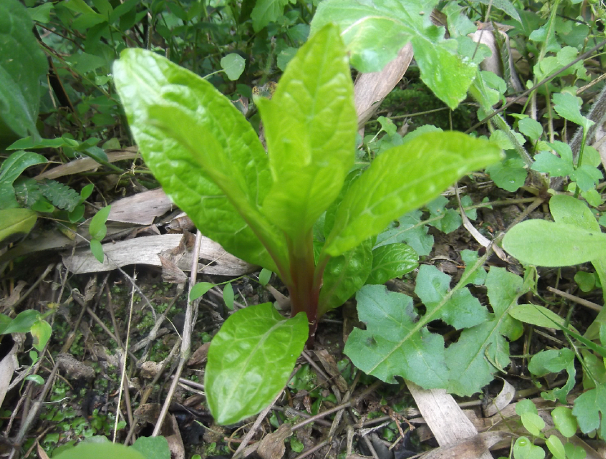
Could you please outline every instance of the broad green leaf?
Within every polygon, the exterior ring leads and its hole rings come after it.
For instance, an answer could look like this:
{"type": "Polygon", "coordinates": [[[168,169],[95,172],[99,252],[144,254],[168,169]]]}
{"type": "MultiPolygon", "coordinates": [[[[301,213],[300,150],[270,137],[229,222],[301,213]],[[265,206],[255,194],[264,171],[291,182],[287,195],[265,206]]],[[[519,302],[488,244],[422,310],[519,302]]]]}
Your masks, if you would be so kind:
{"type": "Polygon", "coordinates": [[[274,183],[263,202],[263,214],[282,230],[297,244],[307,235],[318,218],[339,195],[346,176],[354,163],[355,134],[357,123],[353,101],[353,85],[344,48],[336,28],[328,26],[319,32],[299,50],[282,77],[272,99],[258,99],[257,103],[263,120],[269,155],[269,165],[274,183]]]}
{"type": "Polygon", "coordinates": [[[102,245],[100,240],[94,239],[93,238],[90,242],[90,246],[91,250],[92,253],[99,262],[99,263],[103,263],[104,261],[104,254],[102,245]]]}
{"type": "Polygon", "coordinates": [[[606,257],[606,235],[599,232],[586,230],[572,224],[550,222],[543,220],[531,220],[520,223],[507,232],[503,240],[503,248],[513,256],[523,263],[539,266],[555,267],[576,265],[602,257],[606,257]],[[555,246],[559,250],[552,250],[555,246]]]}
{"type": "Polygon", "coordinates": [[[123,459],[148,459],[134,448],[114,443],[104,442],[102,443],[81,443],[75,447],[62,452],[56,456],[56,459],[80,459],[84,458],[89,459],[106,459],[109,457],[113,457],[123,459]]]}
{"type": "Polygon", "coordinates": [[[0,333],[4,334],[15,333],[28,333],[35,322],[39,321],[40,313],[35,310],[30,309],[21,312],[17,316],[4,326],[0,333]]]}
{"type": "Polygon", "coordinates": [[[555,388],[549,391],[543,391],[541,395],[545,400],[555,401],[557,399],[562,403],[566,403],[566,398],[569,392],[574,388],[576,371],[574,366],[575,356],[573,351],[567,348],[556,350],[550,350],[542,351],[534,355],[530,361],[528,367],[529,371],[534,375],[538,377],[542,377],[550,373],[558,374],[566,369],[568,376],[567,382],[564,386],[555,388]]]}
{"type": "Polygon", "coordinates": [[[106,235],[107,231],[106,222],[108,217],[111,210],[111,206],[106,206],[98,211],[91,220],[89,227],[89,232],[92,238],[101,241],[106,235]]]}
{"type": "Polygon", "coordinates": [[[47,73],[48,65],[46,58],[32,31],[33,23],[29,16],[26,8],[17,0],[3,0],[0,4],[0,48],[2,52],[0,59],[0,119],[14,132],[19,136],[38,135],[36,124],[42,87],[40,83],[41,77],[47,73]]]}
{"type": "Polygon", "coordinates": [[[533,141],[537,141],[541,136],[543,132],[543,128],[541,124],[537,121],[533,119],[528,117],[529,118],[524,118],[518,121],[518,127],[521,133],[525,135],[533,141]]]}
{"type": "Polygon", "coordinates": [[[145,459],[171,459],[171,454],[167,439],[162,436],[157,436],[155,437],[139,437],[133,444],[131,448],[138,451],[144,455],[145,459]]]}
{"type": "Polygon", "coordinates": [[[430,218],[437,218],[439,219],[428,224],[447,234],[451,233],[460,227],[462,223],[461,215],[456,210],[444,208],[448,204],[448,200],[445,196],[440,196],[435,199],[426,206],[430,213],[430,218]]]}
{"type": "Polygon", "coordinates": [[[221,65],[223,69],[227,75],[229,79],[233,81],[238,79],[241,75],[244,70],[245,66],[245,59],[236,53],[232,53],[225,56],[221,59],[221,65]]]}
{"type": "Polygon", "coordinates": [[[603,173],[594,166],[583,164],[575,169],[570,175],[571,180],[575,181],[580,189],[583,191],[588,191],[594,188],[599,182],[603,177],[603,173]]]}
{"type": "Polygon", "coordinates": [[[487,274],[483,266],[484,265],[475,265],[478,261],[478,252],[474,251],[467,250],[463,250],[461,253],[461,257],[465,264],[465,269],[463,277],[472,276],[468,278],[468,283],[471,283],[475,285],[483,285],[485,282],[487,274]]]}
{"type": "Polygon", "coordinates": [[[260,273],[259,276],[259,283],[264,286],[266,286],[269,282],[273,273],[269,270],[265,268],[263,268],[260,273]]]}
{"type": "Polygon", "coordinates": [[[520,16],[512,3],[508,0],[477,0],[484,5],[491,5],[492,8],[496,8],[502,11],[511,17],[519,22],[521,22],[520,16]]]}
{"type": "Polygon", "coordinates": [[[366,281],[369,284],[383,284],[390,280],[403,275],[417,268],[419,257],[412,247],[402,243],[396,243],[381,246],[376,248],[372,251],[372,269],[366,281]]]}
{"type": "Polygon", "coordinates": [[[545,451],[540,447],[535,445],[526,437],[519,437],[516,441],[513,448],[514,459],[543,459],[545,456],[545,451]]]}
{"type": "Polygon", "coordinates": [[[520,415],[520,416],[525,413],[531,413],[538,414],[538,411],[536,406],[532,400],[528,399],[524,399],[515,404],[515,410],[516,414],[520,415]]]}
{"type": "Polygon", "coordinates": [[[209,350],[204,383],[208,404],[215,421],[219,424],[232,424],[257,413],[273,400],[286,383],[290,375],[308,337],[307,317],[303,313],[285,321],[269,302],[239,310],[229,317],[212,341],[209,350]]]}
{"type": "Polygon", "coordinates": [[[147,164],[172,200],[191,217],[197,227],[202,228],[208,237],[218,242],[229,252],[252,263],[278,271],[264,245],[269,247],[283,274],[288,265],[282,237],[260,212],[260,206],[271,185],[271,177],[266,154],[251,126],[237,109],[207,81],[155,54],[141,49],[127,49],[114,65],[115,84],[123,102],[131,130],[147,164]]]}
{"type": "Polygon", "coordinates": [[[42,352],[51,335],[52,331],[52,327],[47,321],[43,320],[37,320],[31,327],[30,332],[34,338],[34,348],[41,352],[42,352]]]}
{"type": "Polygon", "coordinates": [[[555,435],[551,435],[546,441],[546,444],[549,450],[555,459],[566,459],[566,454],[564,446],[559,438],[555,435]]]}
{"type": "Polygon", "coordinates": [[[546,151],[542,151],[535,155],[535,161],[531,167],[531,169],[544,173],[548,173],[552,177],[564,177],[573,173],[574,169],[572,162],[546,151]]]}
{"type": "Polygon", "coordinates": [[[585,392],[578,397],[574,402],[573,413],[576,416],[581,432],[586,433],[597,430],[602,438],[606,438],[606,385],[602,384],[595,388],[585,392]],[[601,414],[602,420],[599,419],[601,414]]]}
{"type": "Polygon", "coordinates": [[[34,211],[24,208],[14,208],[10,209],[0,210],[0,242],[4,241],[7,243],[7,239],[12,236],[10,240],[14,240],[15,237],[19,237],[28,234],[36,223],[37,215],[34,211]]]}
{"type": "Polygon", "coordinates": [[[199,282],[191,289],[190,294],[190,301],[196,300],[206,293],[212,288],[216,285],[208,282],[199,282]]]}
{"type": "Polygon", "coordinates": [[[518,297],[525,293],[528,289],[523,283],[521,278],[501,268],[492,267],[487,275],[486,284],[489,299],[494,313],[489,315],[490,319],[474,327],[466,329],[462,332],[457,342],[449,346],[446,352],[446,362],[450,369],[450,379],[447,391],[462,395],[471,395],[493,380],[493,374],[497,371],[503,371],[510,364],[509,351],[509,344],[506,337],[511,340],[519,339],[524,329],[519,322],[509,316],[508,312],[517,304],[518,297]]]}
{"type": "Polygon", "coordinates": [[[435,266],[429,265],[422,265],[419,269],[416,282],[415,292],[426,306],[429,312],[439,306],[441,308],[440,313],[440,318],[446,323],[457,329],[467,328],[472,327],[486,321],[489,317],[488,311],[480,303],[476,298],[472,296],[468,288],[462,288],[452,292],[450,290],[451,277],[438,270],[435,266]]]}
{"type": "Polygon", "coordinates": [[[270,23],[276,21],[283,13],[285,6],[289,3],[295,3],[295,0],[257,0],[254,8],[251,13],[251,17],[253,21],[253,27],[256,33],[259,31],[270,23]]]}
{"type": "Polygon", "coordinates": [[[409,211],[417,208],[437,197],[440,193],[463,175],[500,159],[500,149],[487,141],[476,139],[457,132],[434,132],[419,136],[401,146],[390,149],[377,157],[359,179],[354,182],[346,194],[337,212],[334,226],[325,246],[325,252],[332,256],[337,256],[356,246],[362,241],[381,232],[392,221],[409,211]]]}
{"type": "Polygon", "coordinates": [[[569,93],[555,93],[553,95],[554,109],[559,115],[568,120],[583,127],[586,130],[596,123],[581,115],[580,111],[581,99],[569,93]]]}
{"type": "Polygon", "coordinates": [[[564,437],[569,438],[576,434],[578,428],[578,424],[570,408],[563,406],[558,406],[552,410],[551,414],[554,424],[557,429],[564,437]]]}
{"type": "Polygon", "coordinates": [[[45,24],[50,22],[50,14],[53,9],[53,3],[46,3],[39,6],[32,8],[28,8],[28,13],[32,21],[37,21],[45,24]]]}
{"type": "Polygon", "coordinates": [[[12,184],[26,169],[34,165],[42,164],[47,162],[47,159],[43,156],[36,153],[24,151],[16,151],[10,155],[7,159],[4,160],[0,166],[0,183],[12,184]]]}
{"type": "Polygon", "coordinates": [[[541,432],[545,427],[545,423],[543,419],[539,415],[535,413],[530,413],[522,413],[521,417],[521,421],[523,425],[530,434],[534,436],[539,436],[541,432]]]}
{"type": "Polygon", "coordinates": [[[332,22],[339,26],[348,51],[351,55],[351,63],[358,70],[364,73],[380,71],[387,63],[395,58],[398,52],[406,43],[411,42],[414,48],[415,58],[421,71],[421,78],[440,99],[453,109],[467,96],[467,91],[476,74],[477,65],[470,60],[465,60],[457,54],[458,44],[455,40],[444,40],[444,28],[438,28],[430,22],[430,13],[437,4],[437,0],[426,1],[416,0],[377,0],[370,2],[359,0],[326,0],[321,2],[312,22],[311,35],[315,34],[325,25],[332,22]]]}
{"type": "Polygon", "coordinates": [[[371,240],[367,240],[353,249],[340,256],[331,258],[328,262],[323,274],[323,285],[320,293],[318,309],[319,317],[329,310],[340,306],[359,290],[365,283],[371,271],[373,263],[373,257],[372,244],[371,240]]]}
{"type": "Polygon", "coordinates": [[[504,159],[502,162],[491,165],[485,169],[486,171],[498,187],[510,192],[514,192],[524,185],[528,173],[524,166],[524,161],[516,155],[517,156],[508,155],[508,158],[504,159]]]}
{"type": "Polygon", "coordinates": [[[365,285],[356,295],[359,319],[366,324],[366,331],[354,328],[347,341],[344,352],[359,369],[388,383],[396,383],[396,375],[415,382],[424,388],[433,388],[446,387],[448,372],[444,358],[444,341],[441,335],[430,333],[425,326],[419,326],[418,318],[411,298],[403,294],[389,291],[383,286],[375,285],[365,285]]]}

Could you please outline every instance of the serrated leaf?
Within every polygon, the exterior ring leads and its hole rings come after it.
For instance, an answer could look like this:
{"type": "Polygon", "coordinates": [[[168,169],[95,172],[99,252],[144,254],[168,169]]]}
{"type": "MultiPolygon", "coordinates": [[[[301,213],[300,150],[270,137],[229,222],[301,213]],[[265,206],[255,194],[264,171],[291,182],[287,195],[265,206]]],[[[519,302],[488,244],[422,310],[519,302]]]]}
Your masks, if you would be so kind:
{"type": "Polygon", "coordinates": [[[580,110],[581,103],[579,98],[569,93],[555,93],[553,95],[554,109],[559,115],[568,120],[583,127],[586,130],[596,123],[581,115],[580,110]]]}
{"type": "Polygon", "coordinates": [[[566,398],[569,392],[574,388],[576,371],[574,365],[575,356],[573,351],[567,348],[557,350],[552,350],[542,351],[534,355],[530,361],[527,369],[535,376],[542,377],[550,373],[558,374],[562,371],[566,370],[568,374],[567,382],[564,386],[548,391],[544,391],[541,395],[544,399],[552,401],[558,400],[562,403],[566,403],[566,398]]]}
{"type": "Polygon", "coordinates": [[[399,1],[391,0],[378,0],[370,3],[360,0],[328,0],[321,2],[312,22],[311,31],[312,36],[328,23],[335,23],[340,27],[343,38],[351,55],[351,64],[362,73],[379,72],[387,63],[395,58],[398,52],[406,43],[411,42],[413,46],[416,60],[421,70],[421,78],[440,99],[453,109],[467,96],[467,91],[476,74],[476,64],[457,55],[458,43],[454,40],[444,40],[444,28],[439,28],[432,24],[429,17],[432,10],[437,4],[437,0],[426,1],[416,0],[399,1]]]}
{"type": "Polygon", "coordinates": [[[588,433],[594,430],[598,430],[601,437],[606,439],[606,385],[602,384],[582,394],[574,401],[573,413],[576,417],[582,433],[588,433]],[[599,419],[601,414],[602,420],[599,419]]]}
{"type": "Polygon", "coordinates": [[[331,258],[328,262],[323,274],[323,284],[320,294],[318,309],[318,313],[320,316],[329,310],[340,306],[359,290],[365,283],[372,269],[373,263],[373,257],[372,244],[371,240],[367,240],[353,249],[340,256],[331,258]]]}
{"type": "Polygon", "coordinates": [[[427,308],[428,312],[434,310],[437,306],[441,307],[439,316],[443,321],[457,329],[467,328],[472,327],[486,321],[489,317],[488,311],[480,303],[470,292],[468,288],[461,288],[451,293],[450,286],[451,277],[438,270],[435,266],[429,265],[422,265],[419,269],[416,281],[415,292],[423,302],[427,308]]]}
{"type": "Polygon", "coordinates": [[[405,242],[415,250],[419,256],[424,256],[429,255],[433,246],[434,240],[433,236],[428,234],[428,226],[421,221],[422,212],[419,210],[414,210],[405,215],[397,220],[397,226],[392,227],[381,233],[377,237],[375,248],[385,245],[401,242],[405,242]]]}
{"type": "Polygon", "coordinates": [[[191,217],[197,227],[204,229],[206,235],[219,243],[229,252],[252,263],[277,271],[276,266],[263,244],[269,246],[283,269],[288,267],[283,238],[260,212],[260,207],[272,182],[266,154],[250,124],[236,108],[207,81],[155,54],[141,49],[127,49],[114,65],[115,84],[122,100],[133,135],[147,164],[172,200],[191,217]],[[255,226],[256,234],[249,225],[255,226]]]}
{"type": "Polygon", "coordinates": [[[412,247],[402,243],[397,243],[379,246],[372,251],[372,269],[366,281],[367,284],[382,284],[394,278],[402,276],[418,267],[418,261],[419,257],[412,247]]]}
{"type": "Polygon", "coordinates": [[[366,331],[354,328],[347,341],[344,352],[359,369],[388,383],[396,383],[396,375],[415,382],[424,388],[437,388],[446,386],[448,372],[444,358],[444,341],[442,336],[430,333],[425,326],[419,326],[411,298],[403,294],[389,291],[383,286],[373,285],[365,285],[356,295],[359,319],[366,324],[366,331]]]}
{"type": "Polygon", "coordinates": [[[450,379],[447,391],[462,395],[470,395],[478,391],[493,379],[493,375],[497,370],[502,371],[510,364],[509,351],[509,344],[505,337],[514,340],[520,337],[524,329],[519,322],[509,316],[508,312],[517,304],[517,299],[529,289],[523,286],[521,278],[501,268],[492,267],[489,272],[486,281],[490,303],[495,313],[489,315],[490,319],[474,327],[464,330],[456,343],[450,345],[446,351],[446,361],[450,371],[450,379]]]}
{"type": "Polygon", "coordinates": [[[272,187],[263,202],[263,214],[274,224],[288,235],[296,245],[307,236],[313,225],[320,216],[339,195],[347,175],[354,163],[355,134],[357,123],[353,101],[353,85],[344,48],[336,28],[329,26],[319,32],[301,48],[286,70],[271,100],[259,99],[257,103],[263,121],[269,154],[269,165],[273,180],[272,187]]]}
{"type": "Polygon", "coordinates": [[[489,142],[475,139],[457,132],[435,132],[422,135],[398,147],[393,148],[383,153],[374,160],[369,168],[349,188],[336,214],[336,222],[327,240],[324,251],[333,257],[349,250],[364,240],[381,232],[392,220],[434,199],[447,187],[463,175],[500,159],[500,149],[489,142]]]}
{"type": "Polygon", "coordinates": [[[259,31],[270,23],[276,21],[283,13],[285,6],[289,3],[295,3],[295,0],[257,0],[254,8],[251,13],[251,17],[253,21],[253,27],[256,33],[259,31]]]}
{"type": "Polygon", "coordinates": [[[0,118],[10,129],[21,137],[25,137],[29,134],[38,136],[36,124],[42,87],[40,83],[41,77],[47,73],[48,65],[46,58],[32,31],[33,23],[29,16],[26,8],[18,0],[5,0],[0,3],[0,48],[2,52],[0,59],[0,118]]]}
{"type": "Polygon", "coordinates": [[[531,167],[531,169],[544,173],[548,173],[552,177],[564,177],[569,175],[575,170],[571,162],[565,159],[559,157],[549,152],[543,151],[536,155],[535,156],[535,161],[531,167]]]}
{"type": "Polygon", "coordinates": [[[236,53],[232,53],[225,56],[221,59],[221,66],[227,75],[230,80],[234,81],[238,79],[244,71],[245,65],[245,59],[236,53]]]}
{"type": "Polygon", "coordinates": [[[296,317],[286,320],[281,317],[269,302],[239,310],[229,317],[212,341],[209,350],[204,383],[208,404],[215,421],[220,425],[231,424],[255,414],[271,402],[286,383],[297,359],[302,351],[308,335],[307,317],[300,313],[296,317]]]}
{"type": "Polygon", "coordinates": [[[48,199],[54,206],[71,212],[80,202],[80,194],[68,186],[54,180],[47,179],[39,183],[39,188],[42,195],[48,199]]]}
{"type": "Polygon", "coordinates": [[[28,234],[36,223],[37,217],[37,213],[29,209],[19,208],[14,208],[12,209],[8,209],[0,210],[0,242],[4,241],[7,243],[7,239],[12,236],[12,238],[28,234]]]}
{"type": "Polygon", "coordinates": [[[606,257],[606,235],[595,231],[588,231],[571,224],[549,222],[544,220],[531,220],[520,223],[508,231],[503,240],[503,248],[513,256],[523,263],[551,267],[569,266],[583,263],[600,258],[606,257]],[[552,247],[558,247],[557,251],[552,247]]]}

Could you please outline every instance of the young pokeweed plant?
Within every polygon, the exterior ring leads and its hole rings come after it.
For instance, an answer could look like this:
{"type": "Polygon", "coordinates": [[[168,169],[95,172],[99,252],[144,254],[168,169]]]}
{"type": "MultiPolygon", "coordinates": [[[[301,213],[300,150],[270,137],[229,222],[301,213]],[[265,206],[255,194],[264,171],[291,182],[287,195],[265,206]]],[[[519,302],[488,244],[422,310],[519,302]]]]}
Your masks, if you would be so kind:
{"type": "Polygon", "coordinates": [[[355,155],[356,117],[348,58],[337,27],[329,24],[319,30],[297,53],[288,66],[271,100],[256,99],[263,122],[268,150],[267,154],[252,127],[238,110],[207,81],[157,55],[141,49],[126,49],[114,66],[115,83],[123,103],[133,135],[148,166],[174,202],[187,212],[198,228],[236,256],[277,273],[289,290],[292,307],[291,318],[286,320],[268,303],[246,308],[231,315],[211,343],[205,377],[208,404],[217,423],[230,424],[254,414],[271,402],[286,382],[305,343],[312,347],[319,318],[331,309],[339,306],[364,285],[372,270],[374,238],[394,220],[434,199],[461,176],[499,160],[502,152],[495,144],[455,132],[432,132],[381,153],[364,172],[353,171],[355,155]]]}

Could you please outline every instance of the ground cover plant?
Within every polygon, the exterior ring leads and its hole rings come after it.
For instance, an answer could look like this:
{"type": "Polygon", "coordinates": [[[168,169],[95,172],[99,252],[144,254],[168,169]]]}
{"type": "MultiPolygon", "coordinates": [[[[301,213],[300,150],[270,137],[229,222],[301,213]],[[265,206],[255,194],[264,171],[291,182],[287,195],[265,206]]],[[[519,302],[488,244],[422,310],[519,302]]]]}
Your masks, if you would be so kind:
{"type": "MultiPolygon", "coordinates": [[[[230,454],[229,434],[245,444],[246,418],[270,406],[263,428],[294,456],[317,447],[321,456],[358,453],[383,457],[377,441],[396,441],[398,453],[418,449],[400,416],[413,416],[406,383],[467,397],[492,396],[497,374],[515,385],[520,397],[532,390],[542,398],[519,401],[511,412],[501,408],[511,439],[509,457],[578,457],[595,454],[605,436],[606,322],[603,310],[604,254],[601,144],[606,105],[603,88],[604,10],[598,2],[449,2],[324,0],[319,2],[128,0],[61,1],[11,0],[0,5],[1,87],[0,231],[2,286],[0,336],[4,347],[26,332],[25,351],[14,349],[23,367],[3,403],[3,434],[32,457],[43,449],[60,458],[86,453],[104,455],[115,446],[73,445],[95,434],[133,445],[120,451],[133,457],[169,457],[166,444],[133,439],[148,421],[159,430],[161,417],[129,412],[128,407],[145,409],[152,390],[164,402],[163,386],[148,371],[152,363],[166,372],[191,321],[193,345],[205,349],[189,368],[190,344],[183,344],[175,382],[183,369],[189,384],[203,383],[204,397],[194,400],[171,388],[165,398],[197,409],[171,407],[190,457],[230,454]],[[235,255],[264,269],[260,275],[224,278],[205,274],[189,296],[181,288],[158,287],[158,280],[145,270],[138,279],[129,268],[102,280],[66,273],[49,240],[64,233],[105,263],[122,235],[109,216],[117,198],[160,186],[207,236],[235,255]],[[352,75],[380,71],[409,42],[415,58],[403,79],[360,136],[352,75]],[[339,446],[344,410],[361,422],[346,449],[339,446]],[[373,436],[374,453],[364,447],[370,417],[387,415],[386,425],[373,436]],[[268,291],[289,296],[291,313],[278,312],[268,291]],[[333,419],[333,427],[300,421],[311,414],[333,419]],[[176,332],[157,339],[157,329],[169,318],[176,332]],[[194,297],[203,307],[197,320],[190,310],[194,297]],[[136,288],[129,303],[123,283],[136,288]],[[61,169],[81,164],[86,157],[89,169],[61,169]],[[346,399],[357,385],[361,398],[346,399]],[[40,247],[51,247],[39,263],[40,247]],[[431,115],[441,127],[425,124],[431,115]],[[286,414],[298,407],[298,419],[286,414]]],[[[173,228],[157,219],[150,229],[131,229],[130,236],[173,228]]],[[[164,278],[182,285],[187,276],[176,271],[164,278]]]]}

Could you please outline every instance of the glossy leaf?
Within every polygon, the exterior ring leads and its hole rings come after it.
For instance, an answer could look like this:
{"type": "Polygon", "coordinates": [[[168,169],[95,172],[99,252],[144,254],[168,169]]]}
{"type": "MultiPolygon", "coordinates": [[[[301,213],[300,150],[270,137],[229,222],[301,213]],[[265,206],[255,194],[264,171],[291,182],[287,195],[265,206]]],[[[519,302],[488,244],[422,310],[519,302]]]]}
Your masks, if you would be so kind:
{"type": "Polygon", "coordinates": [[[302,351],[308,336],[308,326],[305,314],[299,314],[293,318],[286,320],[278,313],[270,302],[242,309],[230,316],[212,341],[209,350],[204,383],[208,404],[215,421],[219,424],[231,424],[257,413],[271,402],[286,383],[297,359],[302,351]]]}
{"type": "Polygon", "coordinates": [[[353,85],[345,51],[336,28],[329,26],[319,32],[299,50],[282,77],[272,99],[258,99],[257,103],[263,120],[269,155],[269,164],[273,181],[271,189],[263,202],[263,214],[288,235],[296,244],[307,235],[318,218],[339,195],[345,179],[354,162],[355,134],[357,122],[353,100],[353,85]]]}
{"type": "Polygon", "coordinates": [[[444,40],[444,29],[437,27],[430,22],[430,13],[437,4],[437,0],[426,1],[416,0],[399,1],[395,0],[379,0],[372,2],[366,2],[362,0],[326,0],[320,4],[312,22],[311,32],[312,36],[326,24],[331,22],[339,25],[344,40],[351,55],[351,63],[359,71],[365,73],[380,71],[389,62],[395,58],[399,50],[408,42],[412,42],[416,61],[421,71],[421,78],[437,96],[453,109],[467,96],[467,91],[476,74],[476,65],[470,60],[465,61],[456,53],[458,46],[456,40],[444,40]]]}
{"type": "Polygon", "coordinates": [[[330,259],[324,271],[323,282],[323,286],[320,294],[318,312],[320,316],[329,310],[340,306],[357,292],[366,282],[372,268],[373,262],[373,257],[372,244],[371,240],[367,240],[355,248],[344,254],[330,259]]]}
{"type": "Polygon", "coordinates": [[[419,257],[412,247],[401,243],[384,245],[376,248],[372,251],[372,269],[366,281],[369,284],[382,284],[394,278],[402,276],[418,267],[418,261],[419,257]]]}
{"type": "Polygon", "coordinates": [[[0,242],[6,240],[10,237],[12,239],[29,233],[37,221],[37,213],[31,210],[24,208],[14,208],[8,209],[0,210],[0,242]]]}
{"type": "Polygon", "coordinates": [[[489,316],[487,311],[476,298],[472,296],[468,288],[461,288],[451,293],[450,286],[451,277],[438,270],[435,266],[429,265],[422,265],[419,270],[415,288],[415,292],[423,302],[429,311],[440,307],[440,317],[443,321],[457,329],[473,327],[487,320],[489,316]]]}
{"type": "Polygon", "coordinates": [[[528,286],[524,286],[521,278],[501,268],[492,267],[487,275],[486,284],[489,299],[494,313],[489,315],[490,319],[474,327],[466,329],[462,332],[457,342],[449,346],[446,352],[446,361],[451,373],[448,391],[461,395],[470,395],[479,391],[493,379],[493,374],[499,370],[503,371],[510,364],[509,351],[509,344],[505,337],[511,340],[519,339],[524,329],[519,322],[509,316],[509,312],[517,303],[517,299],[528,290],[528,286]]]}
{"type": "Polygon", "coordinates": [[[359,319],[366,324],[366,330],[354,328],[347,341],[344,352],[359,369],[388,383],[396,383],[395,376],[401,376],[427,388],[446,387],[448,372],[444,358],[444,341],[441,335],[430,333],[418,320],[411,298],[403,294],[389,291],[383,286],[366,285],[356,295],[359,319]]]}
{"type": "Polygon", "coordinates": [[[0,59],[0,118],[10,129],[21,137],[25,137],[29,134],[39,135],[36,127],[41,91],[41,77],[47,73],[48,65],[46,58],[32,31],[33,23],[29,16],[26,8],[17,0],[3,0],[0,4],[0,48],[2,52],[0,59]]]}
{"type": "Polygon", "coordinates": [[[229,252],[248,261],[275,271],[276,267],[265,247],[269,247],[283,269],[288,266],[286,259],[286,249],[282,244],[283,239],[259,210],[271,184],[267,156],[251,126],[237,109],[207,81],[155,54],[141,49],[127,49],[114,65],[115,84],[122,100],[132,132],[147,164],[172,200],[187,213],[197,226],[204,229],[206,235],[219,243],[229,252]]]}
{"type": "Polygon", "coordinates": [[[503,248],[522,263],[551,267],[569,266],[584,263],[602,257],[606,257],[606,235],[598,231],[589,231],[572,224],[550,222],[543,220],[531,220],[520,223],[507,232],[503,240],[503,248]],[[553,250],[553,247],[558,247],[558,250],[553,250]]]}
{"type": "Polygon", "coordinates": [[[501,156],[500,149],[490,142],[473,138],[457,132],[434,132],[419,136],[401,146],[392,148],[378,156],[360,178],[354,182],[346,194],[336,214],[336,222],[328,238],[324,249],[330,256],[337,256],[356,246],[362,241],[381,232],[391,222],[407,212],[419,207],[437,197],[440,193],[463,175],[499,160],[501,156]]]}

